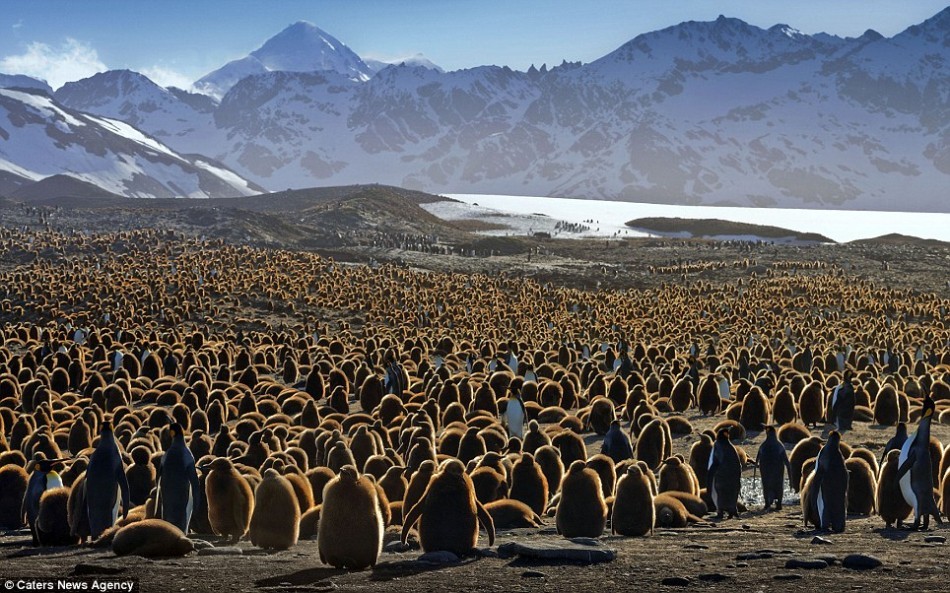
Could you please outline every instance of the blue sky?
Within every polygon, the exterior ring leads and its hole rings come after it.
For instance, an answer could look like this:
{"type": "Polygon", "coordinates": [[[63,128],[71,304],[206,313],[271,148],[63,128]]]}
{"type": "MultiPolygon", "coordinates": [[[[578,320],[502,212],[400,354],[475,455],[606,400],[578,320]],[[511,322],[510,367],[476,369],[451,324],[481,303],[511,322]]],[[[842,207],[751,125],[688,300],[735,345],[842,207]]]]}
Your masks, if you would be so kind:
{"type": "Polygon", "coordinates": [[[889,37],[936,14],[946,6],[946,0],[802,0],[794,1],[614,0],[496,0],[464,1],[440,0],[234,0],[230,1],[192,0],[0,0],[0,72],[30,74],[48,79],[54,87],[104,69],[129,68],[143,72],[162,84],[185,85],[232,59],[246,55],[289,24],[299,20],[311,21],[366,58],[395,59],[421,53],[447,70],[487,64],[505,65],[521,70],[544,63],[555,65],[564,60],[589,62],[609,52],[639,34],[690,20],[712,20],[722,13],[764,28],[782,22],[807,33],[825,32],[854,37],[871,28],[889,37]]]}

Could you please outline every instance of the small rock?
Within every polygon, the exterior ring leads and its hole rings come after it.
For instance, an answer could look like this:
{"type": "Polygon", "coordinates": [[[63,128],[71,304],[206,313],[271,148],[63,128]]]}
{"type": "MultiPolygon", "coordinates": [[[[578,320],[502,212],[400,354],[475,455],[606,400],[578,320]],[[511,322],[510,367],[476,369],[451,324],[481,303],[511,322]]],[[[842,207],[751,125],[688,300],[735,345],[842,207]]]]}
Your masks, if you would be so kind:
{"type": "Polygon", "coordinates": [[[112,567],[80,563],[75,566],[69,576],[102,575],[112,575],[119,574],[125,571],[127,569],[120,567],[112,567]]]}
{"type": "Polygon", "coordinates": [[[937,535],[928,536],[923,539],[927,543],[939,543],[941,544],[946,543],[946,537],[937,535]]]}
{"type": "Polygon", "coordinates": [[[748,524],[742,524],[741,527],[744,530],[748,530],[752,528],[752,526],[748,524]]]}
{"type": "Polygon", "coordinates": [[[474,548],[473,553],[476,557],[485,558],[498,558],[499,556],[498,552],[490,548],[474,548]]]}
{"type": "Polygon", "coordinates": [[[688,544],[684,546],[684,549],[699,550],[705,550],[709,549],[709,546],[702,544],[688,544]]]}
{"type": "Polygon", "coordinates": [[[522,578],[545,578],[548,576],[544,573],[539,571],[530,570],[522,572],[522,578]]]}
{"type": "Polygon", "coordinates": [[[242,548],[235,546],[226,546],[222,547],[217,547],[201,549],[197,552],[198,556],[220,556],[243,555],[243,551],[242,548]]]}
{"type": "Polygon", "coordinates": [[[749,564],[746,562],[737,562],[735,565],[736,568],[745,568],[749,567],[749,564]]]}
{"type": "Polygon", "coordinates": [[[400,553],[409,551],[413,548],[408,544],[403,544],[400,540],[396,540],[386,544],[384,547],[385,552],[400,553]]]}
{"type": "Polygon", "coordinates": [[[872,555],[862,554],[852,554],[845,557],[842,561],[842,566],[846,568],[858,570],[867,570],[876,568],[882,565],[882,561],[872,555]]]}
{"type": "Polygon", "coordinates": [[[553,542],[529,541],[517,541],[504,543],[498,547],[498,557],[503,558],[510,558],[516,555],[534,559],[567,561],[588,564],[611,561],[615,558],[616,552],[612,549],[608,548],[598,541],[592,540],[596,545],[582,545],[569,540],[562,540],[553,542]]]}
{"type": "Polygon", "coordinates": [[[713,582],[720,582],[731,578],[727,575],[719,573],[704,573],[697,576],[700,581],[713,582]]]}
{"type": "Polygon", "coordinates": [[[750,560],[769,559],[773,558],[774,554],[770,552],[748,552],[746,553],[741,553],[737,555],[736,559],[741,561],[744,560],[750,560]]]}
{"type": "Polygon", "coordinates": [[[692,582],[690,578],[684,577],[680,577],[670,577],[664,578],[661,582],[662,585],[671,586],[688,586],[692,582]]]}
{"type": "Polygon", "coordinates": [[[816,555],[815,558],[825,561],[829,566],[835,565],[838,560],[836,556],[832,554],[822,554],[820,555],[816,555]]]}
{"type": "Polygon", "coordinates": [[[458,563],[460,560],[456,554],[448,551],[436,551],[432,552],[428,552],[421,555],[417,560],[420,562],[424,562],[434,564],[441,564],[458,563]]]}
{"type": "Polygon", "coordinates": [[[833,543],[832,541],[826,538],[819,536],[814,536],[811,541],[811,544],[816,545],[829,545],[833,543]]]}
{"type": "Polygon", "coordinates": [[[791,558],[786,561],[785,568],[788,569],[806,569],[810,570],[823,569],[828,567],[828,563],[825,560],[817,559],[791,558]]]}
{"type": "Polygon", "coordinates": [[[787,573],[785,574],[777,574],[773,576],[773,580],[791,581],[789,580],[798,580],[803,578],[803,574],[793,573],[787,573]]]}

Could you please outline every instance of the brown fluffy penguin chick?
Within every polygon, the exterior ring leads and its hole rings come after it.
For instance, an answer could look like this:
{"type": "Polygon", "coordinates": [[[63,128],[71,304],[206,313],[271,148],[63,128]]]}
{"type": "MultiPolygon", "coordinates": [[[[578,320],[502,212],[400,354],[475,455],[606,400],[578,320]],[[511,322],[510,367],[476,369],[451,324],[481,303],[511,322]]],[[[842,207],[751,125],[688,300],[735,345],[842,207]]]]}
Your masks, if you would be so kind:
{"type": "Polygon", "coordinates": [[[557,533],[567,538],[582,537],[600,537],[604,532],[607,516],[607,508],[603,494],[599,475],[594,470],[587,468],[584,461],[573,461],[561,483],[561,497],[557,507],[556,516],[557,533]]]}
{"type": "Polygon", "coordinates": [[[112,537],[112,550],[118,556],[133,555],[147,557],[181,557],[195,550],[193,542],[186,537],[179,528],[161,519],[145,519],[119,528],[112,537]]]}
{"type": "Polygon", "coordinates": [[[887,527],[894,525],[900,529],[903,520],[909,516],[913,509],[904,499],[897,476],[900,463],[899,460],[900,452],[899,448],[889,451],[881,468],[878,481],[876,497],[876,507],[880,516],[884,520],[887,527]]]}
{"type": "Polygon", "coordinates": [[[490,515],[476,499],[471,480],[465,473],[465,469],[460,461],[453,459],[445,461],[440,472],[434,476],[422,497],[412,508],[405,512],[401,541],[406,542],[411,528],[418,522],[419,541],[425,552],[443,550],[462,556],[468,554],[477,546],[479,522],[486,529],[489,539],[489,545],[493,545],[495,534],[494,524],[490,515]]]}
{"type": "Polygon", "coordinates": [[[434,461],[427,460],[422,463],[417,471],[412,476],[409,482],[403,501],[403,509],[404,513],[413,507],[422,497],[429,485],[435,473],[436,466],[434,461]]]}
{"type": "Polygon", "coordinates": [[[689,523],[701,521],[701,519],[689,513],[683,503],[678,499],[668,494],[658,494],[653,500],[655,511],[655,524],[657,527],[672,528],[685,528],[689,523]]]}
{"type": "Polygon", "coordinates": [[[265,549],[285,550],[297,543],[299,532],[300,509],[297,497],[291,482],[272,467],[264,471],[262,482],[256,487],[254,508],[249,525],[248,533],[251,543],[255,546],[265,549]]]}
{"type": "Polygon", "coordinates": [[[655,516],[655,510],[652,491],[649,480],[642,472],[638,465],[631,465],[618,482],[611,517],[611,533],[627,536],[642,536],[654,532],[655,516]]]}
{"type": "Polygon", "coordinates": [[[252,490],[246,479],[235,469],[230,459],[220,457],[211,462],[205,485],[205,491],[208,508],[208,516],[212,529],[215,534],[229,537],[231,543],[237,542],[247,530],[253,510],[254,498],[252,490]]]}
{"type": "Polygon", "coordinates": [[[71,534],[68,518],[68,508],[69,488],[60,487],[44,491],[40,499],[39,511],[36,522],[36,527],[40,545],[45,546],[60,546],[73,545],[79,543],[79,538],[71,534]]]}
{"type": "Polygon", "coordinates": [[[385,527],[376,485],[367,476],[360,476],[355,466],[349,465],[342,468],[338,477],[327,484],[324,491],[324,501],[321,509],[318,530],[318,548],[321,561],[334,567],[361,570],[375,565],[381,552],[385,527]]]}
{"type": "Polygon", "coordinates": [[[521,458],[514,466],[511,473],[511,487],[507,497],[526,503],[534,513],[541,514],[547,506],[549,492],[547,481],[540,467],[536,462],[533,455],[529,453],[524,453],[521,458]]]}
{"type": "Polygon", "coordinates": [[[535,455],[535,460],[538,464],[547,481],[550,497],[559,491],[560,484],[564,474],[564,466],[561,460],[560,453],[557,448],[552,445],[546,445],[536,450],[535,455]]]}
{"type": "Polygon", "coordinates": [[[821,449],[823,443],[821,439],[813,436],[798,443],[793,449],[789,457],[790,468],[789,469],[789,480],[791,488],[795,491],[799,492],[807,474],[804,473],[803,466],[808,459],[816,457],[821,449]]]}
{"type": "Polygon", "coordinates": [[[847,512],[862,515],[870,515],[874,512],[877,486],[874,473],[869,463],[863,459],[856,457],[852,457],[844,461],[849,475],[847,494],[847,512]]]}
{"type": "Polygon", "coordinates": [[[708,433],[702,433],[699,440],[692,445],[690,449],[689,464],[693,471],[700,489],[707,487],[707,479],[709,460],[713,445],[713,439],[708,433]]]}
{"type": "Polygon", "coordinates": [[[485,508],[491,516],[496,529],[533,528],[542,527],[542,518],[527,505],[519,500],[507,499],[501,499],[485,504],[485,508]]]}
{"type": "Polygon", "coordinates": [[[22,509],[22,505],[29,478],[25,470],[17,465],[9,464],[0,468],[0,530],[13,530],[21,528],[24,523],[22,509]]]}
{"type": "Polygon", "coordinates": [[[698,494],[699,490],[696,478],[693,474],[690,466],[684,463],[681,458],[677,456],[673,456],[663,461],[660,468],[658,477],[659,481],[658,486],[660,492],[674,491],[685,492],[691,494],[698,494]]]}

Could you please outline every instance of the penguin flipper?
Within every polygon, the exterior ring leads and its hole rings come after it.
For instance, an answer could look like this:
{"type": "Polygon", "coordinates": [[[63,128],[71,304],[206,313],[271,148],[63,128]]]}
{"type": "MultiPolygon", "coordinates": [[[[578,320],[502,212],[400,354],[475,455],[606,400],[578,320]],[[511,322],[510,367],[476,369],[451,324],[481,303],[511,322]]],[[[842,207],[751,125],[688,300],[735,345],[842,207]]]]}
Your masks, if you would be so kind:
{"type": "Polygon", "coordinates": [[[906,460],[899,466],[897,474],[897,480],[900,480],[912,467],[916,459],[916,451],[911,449],[906,460]]]}
{"type": "Polygon", "coordinates": [[[122,507],[122,514],[123,518],[126,518],[130,508],[130,490],[126,474],[122,469],[121,461],[118,470],[118,482],[121,493],[122,507]]]}
{"type": "Polygon", "coordinates": [[[404,545],[407,542],[408,536],[411,529],[420,518],[426,498],[425,494],[409,511],[406,515],[403,522],[403,529],[401,535],[401,541],[404,545]]]}
{"type": "Polygon", "coordinates": [[[495,529],[493,519],[481,503],[476,500],[475,502],[477,511],[478,520],[488,533],[489,541],[490,546],[494,544],[495,534],[495,529]]]}

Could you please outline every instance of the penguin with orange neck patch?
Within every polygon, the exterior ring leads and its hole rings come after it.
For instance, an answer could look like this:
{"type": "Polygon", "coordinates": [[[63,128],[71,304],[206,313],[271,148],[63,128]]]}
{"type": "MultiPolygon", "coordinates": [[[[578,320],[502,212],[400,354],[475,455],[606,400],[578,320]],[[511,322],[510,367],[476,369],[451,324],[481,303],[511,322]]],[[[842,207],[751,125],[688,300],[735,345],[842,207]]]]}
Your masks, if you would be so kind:
{"type": "Polygon", "coordinates": [[[923,518],[923,529],[928,530],[931,514],[939,525],[943,523],[934,498],[933,487],[933,477],[931,465],[931,456],[929,447],[931,422],[935,411],[935,404],[928,392],[925,397],[918,427],[914,434],[905,441],[901,449],[897,476],[904,499],[914,509],[914,521],[912,529],[917,531],[921,526],[921,518],[923,518]]]}

